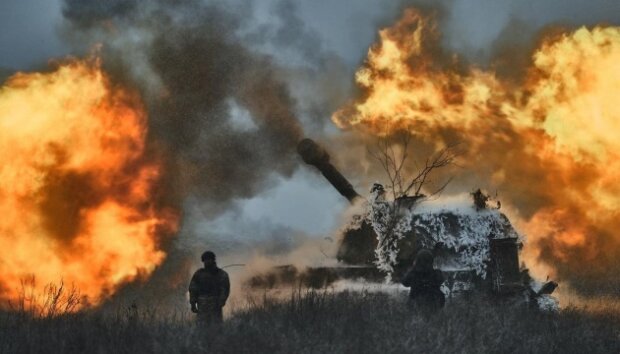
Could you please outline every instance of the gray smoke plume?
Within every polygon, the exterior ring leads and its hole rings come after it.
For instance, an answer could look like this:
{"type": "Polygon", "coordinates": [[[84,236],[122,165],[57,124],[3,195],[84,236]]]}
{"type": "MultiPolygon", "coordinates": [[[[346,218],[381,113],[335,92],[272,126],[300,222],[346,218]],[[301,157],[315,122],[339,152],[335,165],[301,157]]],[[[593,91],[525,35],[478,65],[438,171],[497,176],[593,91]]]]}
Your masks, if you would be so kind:
{"type": "Polygon", "coordinates": [[[105,66],[117,79],[138,87],[147,103],[150,137],[155,146],[165,152],[170,163],[171,185],[179,197],[190,194],[202,196],[205,208],[215,214],[233,199],[250,197],[263,188],[271,174],[289,176],[297,166],[293,148],[302,136],[302,129],[295,115],[295,103],[271,58],[247,49],[237,34],[243,29],[243,13],[233,12],[223,5],[207,4],[200,1],[114,1],[108,2],[67,0],[64,7],[64,15],[71,22],[70,34],[88,43],[98,42],[103,44],[101,55],[105,66]]]}
{"type": "MultiPolygon", "coordinates": [[[[205,219],[212,219],[234,206],[234,200],[252,197],[270,185],[277,176],[290,177],[299,164],[294,148],[303,135],[301,123],[296,117],[297,105],[284,78],[287,73],[270,57],[248,43],[248,35],[253,24],[248,19],[252,10],[242,2],[225,4],[197,1],[99,1],[65,0],[63,13],[68,22],[64,35],[86,48],[101,42],[100,54],[105,69],[116,81],[138,89],[145,103],[149,118],[149,142],[152,150],[166,158],[167,179],[162,189],[163,202],[175,204],[180,210],[199,209],[205,219]]],[[[172,245],[167,245],[168,258],[147,284],[129,284],[118,297],[125,300],[139,297],[143,294],[162,293],[161,288],[169,288],[164,294],[176,300],[182,299],[196,255],[214,244],[207,239],[225,240],[227,235],[219,235],[217,230],[205,230],[197,239],[194,234],[195,224],[201,221],[184,218],[180,238],[172,245]]],[[[278,226],[268,226],[276,231],[275,235],[287,236],[278,226]]],[[[275,43],[273,35],[263,37],[263,42],[275,43]]],[[[278,16],[284,16],[295,8],[285,9],[278,16]]],[[[277,40],[287,45],[293,38],[277,40]]],[[[308,35],[299,27],[298,36],[308,35]]],[[[228,244],[222,243],[220,249],[223,253],[228,244]]],[[[283,242],[274,238],[275,246],[283,242]]]]}

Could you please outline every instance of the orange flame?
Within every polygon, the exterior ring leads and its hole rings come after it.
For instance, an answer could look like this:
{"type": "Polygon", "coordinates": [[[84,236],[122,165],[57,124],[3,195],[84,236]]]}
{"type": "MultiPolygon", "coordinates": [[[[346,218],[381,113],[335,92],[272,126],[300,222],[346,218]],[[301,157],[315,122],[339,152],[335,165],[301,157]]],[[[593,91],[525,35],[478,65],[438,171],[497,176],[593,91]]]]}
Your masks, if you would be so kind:
{"type": "Polygon", "coordinates": [[[102,71],[97,60],[83,61],[74,60],[63,64],[50,73],[19,73],[10,78],[0,90],[0,216],[0,299],[15,300],[20,296],[20,282],[33,274],[38,284],[65,282],[75,286],[91,305],[98,304],[123,284],[150,273],[166,258],[161,244],[165,235],[170,235],[176,230],[177,218],[173,211],[158,206],[154,200],[157,184],[161,176],[161,166],[145,153],[146,116],[137,94],[113,85],[102,71]]]}
{"type": "Polygon", "coordinates": [[[502,191],[502,197],[523,219],[522,228],[530,238],[530,253],[553,265],[561,276],[569,277],[570,273],[585,271],[577,262],[607,259],[607,266],[620,256],[620,238],[613,236],[620,227],[620,148],[620,106],[616,100],[620,88],[620,27],[596,27],[547,37],[533,54],[531,65],[521,83],[499,77],[492,71],[462,64],[456,56],[447,55],[438,48],[439,34],[433,18],[409,8],[396,24],[379,32],[380,40],[369,51],[367,60],[354,77],[362,94],[333,114],[332,119],[339,127],[381,136],[404,130],[409,132],[422,142],[441,147],[456,141],[463,142],[467,150],[459,163],[479,173],[478,180],[502,191]]]}

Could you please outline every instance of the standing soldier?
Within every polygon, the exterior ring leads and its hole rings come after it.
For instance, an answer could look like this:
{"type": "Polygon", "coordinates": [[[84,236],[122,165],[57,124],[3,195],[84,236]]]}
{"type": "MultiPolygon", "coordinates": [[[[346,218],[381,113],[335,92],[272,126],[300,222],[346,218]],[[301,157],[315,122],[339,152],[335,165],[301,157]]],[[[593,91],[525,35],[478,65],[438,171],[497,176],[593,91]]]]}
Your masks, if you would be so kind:
{"type": "Polygon", "coordinates": [[[201,259],[205,266],[194,273],[189,286],[190,302],[192,312],[197,313],[197,319],[199,324],[216,323],[221,323],[223,319],[222,309],[226,302],[230,292],[230,286],[228,274],[223,270],[217,267],[215,254],[211,251],[207,251],[202,254],[201,259]]]}
{"type": "Polygon", "coordinates": [[[440,288],[441,284],[445,281],[441,271],[433,268],[434,256],[429,250],[423,249],[417,255],[413,267],[403,278],[402,283],[405,287],[410,287],[409,302],[411,306],[419,311],[424,315],[428,315],[443,307],[445,302],[445,297],[440,288]]]}

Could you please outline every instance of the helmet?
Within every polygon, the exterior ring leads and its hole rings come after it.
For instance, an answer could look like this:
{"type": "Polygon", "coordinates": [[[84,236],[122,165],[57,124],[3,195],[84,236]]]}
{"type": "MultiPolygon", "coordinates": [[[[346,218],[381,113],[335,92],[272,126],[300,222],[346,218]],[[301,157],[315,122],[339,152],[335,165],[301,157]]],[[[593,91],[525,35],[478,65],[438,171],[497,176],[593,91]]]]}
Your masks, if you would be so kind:
{"type": "Polygon", "coordinates": [[[216,260],[216,256],[214,252],[210,251],[206,251],[201,255],[201,259],[204,263],[204,261],[209,260],[215,261],[216,260]]]}
{"type": "Polygon", "coordinates": [[[414,268],[419,271],[425,271],[432,270],[433,268],[434,257],[431,251],[426,249],[421,249],[417,254],[415,262],[414,268]]]}

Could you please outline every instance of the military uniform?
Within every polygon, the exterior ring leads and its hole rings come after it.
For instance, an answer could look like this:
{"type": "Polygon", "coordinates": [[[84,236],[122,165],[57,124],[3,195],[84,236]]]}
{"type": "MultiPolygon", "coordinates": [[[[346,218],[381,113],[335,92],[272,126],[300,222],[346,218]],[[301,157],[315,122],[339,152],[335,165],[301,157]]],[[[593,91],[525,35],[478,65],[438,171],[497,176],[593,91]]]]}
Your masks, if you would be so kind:
{"type": "Polygon", "coordinates": [[[433,311],[443,307],[445,303],[445,295],[440,291],[441,284],[445,281],[441,271],[433,269],[423,271],[412,269],[405,276],[402,281],[403,286],[411,287],[409,295],[410,301],[410,305],[419,309],[433,311]]]}
{"type": "Polygon", "coordinates": [[[404,286],[410,287],[409,300],[410,307],[425,314],[429,314],[443,307],[445,303],[445,296],[441,291],[440,286],[445,281],[441,271],[433,268],[434,256],[429,250],[423,249],[418,252],[413,268],[403,277],[402,282],[404,286]]]}
{"type": "Polygon", "coordinates": [[[192,278],[189,286],[190,304],[197,307],[197,318],[199,323],[221,323],[223,319],[222,309],[227,301],[230,291],[230,284],[228,274],[223,270],[214,266],[213,269],[202,268],[195,272],[192,278]]]}

